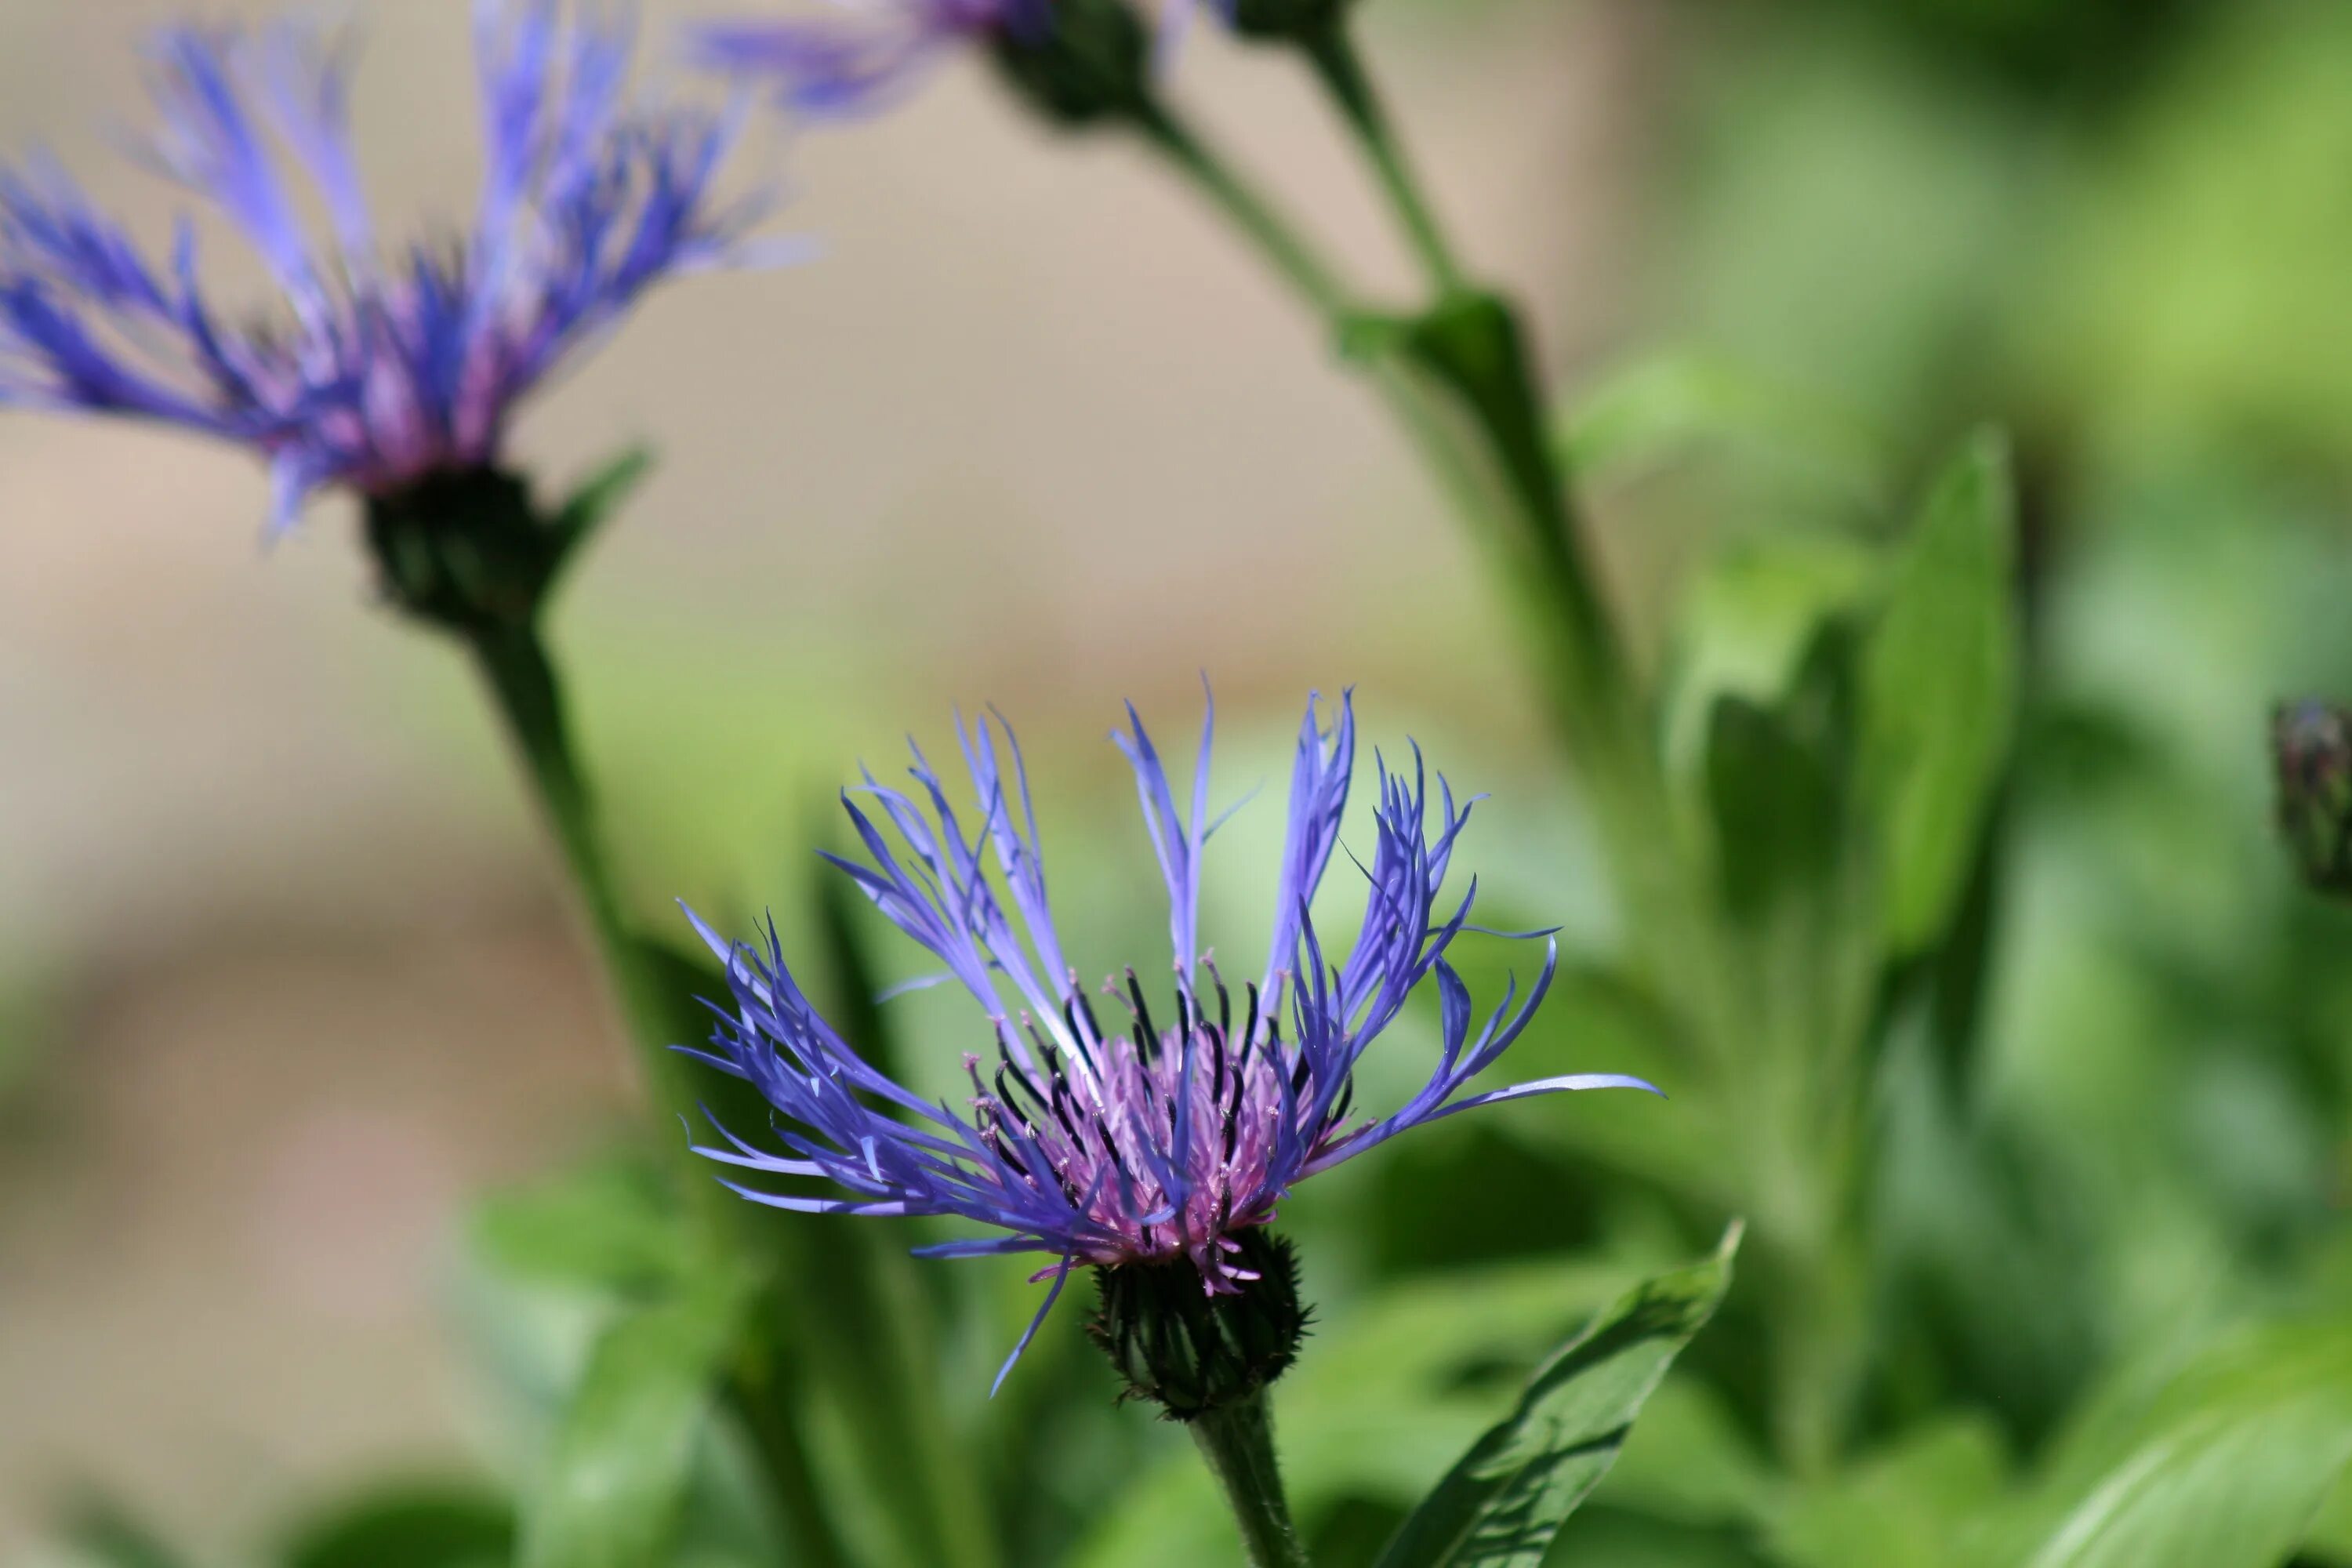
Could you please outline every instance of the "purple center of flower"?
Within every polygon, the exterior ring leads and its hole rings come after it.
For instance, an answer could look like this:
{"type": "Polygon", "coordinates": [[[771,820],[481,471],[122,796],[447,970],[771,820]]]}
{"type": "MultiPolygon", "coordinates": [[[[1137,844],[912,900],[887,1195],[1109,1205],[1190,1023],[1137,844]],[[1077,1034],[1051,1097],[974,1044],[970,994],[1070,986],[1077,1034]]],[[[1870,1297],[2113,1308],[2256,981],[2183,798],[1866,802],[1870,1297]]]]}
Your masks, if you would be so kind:
{"type": "MultiPolygon", "coordinates": [[[[980,1056],[965,1056],[980,1136],[1011,1173],[1034,1186],[1047,1179],[1118,1244],[1092,1246],[1083,1261],[1104,1265],[1191,1258],[1211,1294],[1232,1293],[1256,1273],[1234,1263],[1232,1231],[1271,1222],[1282,1190],[1274,1170],[1282,1126],[1301,1102],[1315,1098],[1312,1058],[1302,1056],[1286,1069],[1278,1018],[1262,1014],[1258,986],[1247,984],[1237,1029],[1234,997],[1220,975],[1214,978],[1214,1016],[1181,988],[1174,996],[1175,1025],[1162,1028],[1131,968],[1123,989],[1106,984],[1133,1016],[1129,1035],[1107,1038],[1081,994],[1066,1020],[1073,1038],[1101,1041],[1084,1063],[1072,1063],[1024,1018],[1041,1070],[1024,1069],[1001,1022],[993,1079],[983,1079],[980,1056]]],[[[1353,1098],[1351,1073],[1308,1143],[1311,1158],[1334,1142],[1353,1098]]]]}

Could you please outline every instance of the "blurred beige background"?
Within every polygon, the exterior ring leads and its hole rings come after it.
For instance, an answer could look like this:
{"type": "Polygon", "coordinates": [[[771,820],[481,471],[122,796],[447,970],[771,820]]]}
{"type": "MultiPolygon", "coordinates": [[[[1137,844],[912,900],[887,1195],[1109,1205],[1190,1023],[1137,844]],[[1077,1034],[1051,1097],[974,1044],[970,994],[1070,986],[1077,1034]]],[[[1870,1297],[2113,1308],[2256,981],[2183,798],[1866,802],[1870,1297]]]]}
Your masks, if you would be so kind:
{"type": "MultiPolygon", "coordinates": [[[[0,1556],[25,1541],[59,1489],[95,1479],[201,1542],[236,1542],[298,1499],[381,1460],[431,1466],[479,1435],[441,1286],[457,1194],[556,1158],[621,1101],[621,1068],[517,796],[453,658],[373,609],[344,506],[323,502],[299,535],[264,552],[258,471],[239,455],[115,425],[0,418],[0,1070],[23,1079],[0,1104],[0,1556]]],[[[560,633],[581,658],[583,718],[644,899],[746,876],[796,847],[803,790],[962,702],[1002,701],[1045,750],[1116,769],[1099,737],[1124,694],[1188,715],[1204,666],[1231,711],[1289,721],[1304,687],[1358,681],[1383,734],[1433,709],[1501,746],[1533,745],[1468,551],[1380,415],[1246,256],[1138,153],[1114,142],[1051,143],[966,63],[885,121],[762,149],[798,192],[785,226],[822,241],[824,259],[783,273],[693,281],[667,292],[522,424],[523,455],[560,479],[628,440],[652,441],[664,463],[575,586],[560,633]],[[668,837],[639,828],[632,803],[687,799],[702,807],[668,837]]],[[[1622,201],[1651,40],[1633,0],[1373,11],[1373,46],[1467,250],[1536,305],[1557,365],[1605,354],[1624,284],[1622,201]]],[[[177,198],[112,153],[108,131],[142,119],[132,40],[185,8],[163,0],[0,0],[0,144],[49,146],[160,237],[177,198]]],[[[407,220],[470,207],[474,122],[464,0],[355,5],[369,38],[356,110],[382,209],[407,220]]],[[[1305,83],[1203,33],[1182,67],[1183,92],[1376,280],[1403,280],[1386,227],[1305,83]]],[[[647,5],[656,47],[688,6],[647,5]]]]}

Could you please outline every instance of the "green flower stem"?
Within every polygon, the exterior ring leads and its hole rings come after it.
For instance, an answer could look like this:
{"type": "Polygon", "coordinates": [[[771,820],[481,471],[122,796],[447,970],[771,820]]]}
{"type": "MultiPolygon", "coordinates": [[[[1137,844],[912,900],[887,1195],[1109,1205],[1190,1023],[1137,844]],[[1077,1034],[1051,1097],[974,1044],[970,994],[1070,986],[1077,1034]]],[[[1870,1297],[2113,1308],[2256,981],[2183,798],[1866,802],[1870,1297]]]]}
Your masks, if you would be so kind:
{"type": "Polygon", "coordinates": [[[1465,287],[1465,276],[1401,144],[1342,19],[1302,40],[1299,46],[1360,143],[1436,293],[1454,294],[1465,287]]]}
{"type": "Polygon", "coordinates": [[[1217,1407],[1187,1425],[1208,1466],[1221,1485],[1236,1521],[1251,1568],[1309,1568],[1309,1561],[1290,1518],[1278,1471],[1265,1392],[1261,1389],[1244,1401],[1217,1407]]]}
{"type": "Polygon", "coordinates": [[[1133,121],[1136,130],[1201,192],[1203,196],[1244,236],[1274,269],[1311,309],[1336,325],[1355,312],[1356,307],[1336,272],[1258,191],[1166,105],[1150,102],[1139,110],[1133,121]]]}
{"type": "Polygon", "coordinates": [[[548,826],[553,833],[604,970],[625,1017],[649,1098],[663,1110],[688,1109],[683,1075],[666,1038],[656,980],[646,973],[596,824],[591,795],[577,763],[558,678],[534,623],[499,623],[468,630],[465,637],[522,763],[548,826]]]}
{"type": "MultiPolygon", "coordinates": [[[[469,626],[463,635],[509,733],[547,823],[555,836],[610,984],[624,1012],[650,1101],[664,1112],[690,1109],[691,1099],[677,1058],[668,1048],[659,979],[647,973],[595,824],[593,800],[572,743],[560,681],[534,621],[502,621],[469,626]]],[[[730,1372],[725,1395],[752,1441],[795,1549],[794,1561],[817,1568],[844,1568],[848,1561],[830,1521],[794,1415],[785,1360],[757,1335],[743,1362],[730,1372]]],[[[680,1175],[699,1222],[730,1246],[746,1240],[720,1190],[701,1173],[688,1167],[680,1175]]],[[[683,1165],[691,1158],[678,1140],[669,1140],[683,1165]]]]}
{"type": "MultiPolygon", "coordinates": [[[[1601,816],[1632,927],[1659,930],[1661,944],[1674,952],[1667,931],[1686,928],[1685,879],[1673,849],[1676,830],[1641,702],[1627,680],[1616,626],[1598,587],[1565,480],[1551,453],[1542,393],[1528,367],[1517,322],[1499,299],[1459,295],[1471,319],[1452,374],[1442,377],[1408,348],[1394,343],[1366,355],[1372,379],[1484,545],[1538,658],[1547,695],[1601,816]],[[1643,921],[1649,910],[1672,917],[1643,921]]],[[[1333,267],[1258,190],[1165,105],[1152,104],[1136,121],[1136,130],[1228,221],[1339,342],[1372,319],[1333,267]]]]}

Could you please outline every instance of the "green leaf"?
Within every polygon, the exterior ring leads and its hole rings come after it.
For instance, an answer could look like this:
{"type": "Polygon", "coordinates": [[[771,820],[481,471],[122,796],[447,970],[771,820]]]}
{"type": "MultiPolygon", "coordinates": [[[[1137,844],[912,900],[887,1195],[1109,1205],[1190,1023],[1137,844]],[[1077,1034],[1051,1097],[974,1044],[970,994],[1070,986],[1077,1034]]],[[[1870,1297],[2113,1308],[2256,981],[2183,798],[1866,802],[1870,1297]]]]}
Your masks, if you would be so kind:
{"type": "Polygon", "coordinates": [[[746,1304],[747,1293],[735,1279],[712,1272],[675,1296],[621,1316],[600,1337],[560,1425],[545,1470],[526,1506],[521,1559],[522,1568],[649,1568],[665,1562],[681,1500],[689,1483],[694,1455],[746,1304]]]}
{"type": "Polygon", "coordinates": [[[1675,634],[1665,723],[1667,754],[1678,776],[1687,776],[1703,748],[1716,702],[1730,695],[1769,708],[1787,700],[1827,625],[1856,614],[1884,588],[1885,549],[1845,535],[1812,531],[1773,534],[1738,542],[1713,555],[1681,598],[1675,634]]]}
{"type": "Polygon", "coordinates": [[[1706,789],[1716,827],[1720,900],[1735,928],[1762,931],[1827,898],[1835,886],[1846,818],[1843,724],[1822,710],[1809,713],[1763,706],[1728,696],[1715,704],[1708,736],[1706,789]]]}
{"type": "Polygon", "coordinates": [[[1836,1477],[1798,1491],[1788,1499],[1770,1526],[1774,1557],[1790,1568],[1843,1568],[1867,1563],[1872,1568],[1951,1568],[1956,1542],[2001,1492],[2006,1463],[1998,1434],[1982,1418],[1955,1417],[1911,1436],[1836,1477]]]}
{"type": "Polygon", "coordinates": [[[67,1507],[59,1522],[58,1534],[74,1551],[106,1568],[185,1568],[189,1558],[167,1543],[150,1523],[117,1499],[100,1491],[86,1491],[67,1507]]]}
{"type": "Polygon", "coordinates": [[[649,447],[637,447],[627,449],[591,475],[567,498],[550,521],[550,528],[556,537],[555,557],[560,568],[568,563],[648,475],[656,460],[649,447]]]}
{"type": "Polygon", "coordinates": [[[1486,1433],[1412,1513],[1378,1563],[1381,1568],[1538,1568],[1556,1532],[1612,1464],[1640,1411],[1677,1355],[1712,1315],[1728,1286],[1740,1228],[1734,1225],[1711,1259],[1649,1280],[1624,1297],[1536,1373],[1513,1415],[1486,1433]]]}
{"type": "Polygon", "coordinates": [[[1887,606],[1862,649],[1862,776],[1876,829],[1884,881],[1882,926],[1891,952],[1900,957],[1932,944],[1952,918],[2011,743],[2020,677],[2020,627],[2013,591],[2015,514],[2009,448],[1999,436],[1985,432],[1972,438],[1934,486],[1896,574],[1887,606]]]}
{"type": "Polygon", "coordinates": [[[514,1507],[507,1497],[474,1483],[408,1481],[373,1489],[311,1517],[295,1530],[277,1558],[282,1568],[500,1568],[512,1561],[516,1536],[514,1507]]]}
{"type": "Polygon", "coordinates": [[[1651,467],[1700,447],[1733,446],[1816,479],[1867,512],[1881,511],[1887,492],[1888,456],[1860,423],[1792,388],[1720,358],[1669,352],[1643,358],[1602,380],[1554,418],[1554,447],[1570,473],[1583,479],[1610,469],[1651,467]]]}
{"type": "Polygon", "coordinates": [[[2340,1321],[2274,1324],[2243,1331],[2193,1363],[2150,1401],[2085,1428],[2052,1464],[2050,1479],[2019,1523],[1988,1541],[1975,1560],[1990,1568],[2273,1568],[2288,1558],[2352,1459],[2352,1327],[2340,1321]]]}
{"type": "Polygon", "coordinates": [[[1879,957],[1865,839],[1856,829],[1859,807],[1853,778],[1853,684],[1850,641],[1843,629],[1832,626],[1816,641],[1789,698],[1770,709],[1732,696],[1717,700],[1709,729],[1705,785],[1715,833],[1718,905],[1726,938],[1717,982],[1735,1001],[1743,1036],[1739,1047],[1770,1076],[1775,1104],[1799,1105],[1849,1065],[1869,1018],[1879,957]]]}

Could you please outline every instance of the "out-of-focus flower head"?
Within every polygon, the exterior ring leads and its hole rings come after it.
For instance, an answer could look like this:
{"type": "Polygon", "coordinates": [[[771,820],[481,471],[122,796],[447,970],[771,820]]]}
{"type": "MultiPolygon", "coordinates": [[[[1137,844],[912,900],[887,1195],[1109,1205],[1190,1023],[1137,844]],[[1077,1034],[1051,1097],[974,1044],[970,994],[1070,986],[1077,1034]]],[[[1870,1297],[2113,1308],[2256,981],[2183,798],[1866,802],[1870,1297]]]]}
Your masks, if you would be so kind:
{"type": "Polygon", "coordinates": [[[467,230],[443,243],[383,244],[362,188],[348,111],[352,51],[347,37],[291,17],[252,30],[174,26],[153,37],[148,54],[159,126],[145,146],[159,169],[222,214],[265,263],[279,296],[268,310],[226,318],[203,280],[195,226],[184,217],[167,259],[159,264],[52,159],[37,155],[0,170],[0,401],[34,407],[133,416],[198,430],[257,449],[274,473],[273,528],[286,526],[311,490],[337,483],[379,497],[432,477],[494,466],[515,406],[564,362],[603,335],[650,286],[670,276],[755,258],[749,237],[773,205],[764,191],[721,202],[715,184],[743,123],[741,112],[639,101],[627,88],[636,27],[625,7],[586,5],[568,15],[557,0],[476,0],[475,23],[487,149],[485,186],[467,230]],[[294,169],[307,177],[329,222],[323,237],[305,226],[294,169]]]}
{"type": "Polygon", "coordinates": [[[791,15],[701,24],[689,32],[689,53],[703,67],[764,87],[788,112],[808,120],[839,119],[890,107],[940,58],[961,49],[977,48],[992,58],[1021,98],[1055,123],[1076,127],[1129,119],[1149,112],[1152,62],[1168,58],[1199,0],[1163,0],[1155,8],[1158,38],[1136,0],[837,0],[831,7],[808,3],[791,15]]]}
{"type": "Polygon", "coordinates": [[[1447,952],[1468,926],[1476,883],[1446,909],[1442,888],[1470,811],[1439,777],[1434,801],[1417,750],[1411,772],[1379,772],[1370,857],[1353,859],[1369,882],[1364,917],[1345,959],[1327,950],[1308,910],[1336,849],[1355,767],[1355,724],[1348,700],[1327,730],[1311,700],[1297,739],[1270,945],[1262,972],[1235,987],[1201,944],[1198,918],[1202,851],[1208,837],[1210,728],[1205,725],[1188,807],[1180,805],[1157,748],[1134,712],[1117,740],[1131,764],[1169,900],[1174,985],[1159,1002],[1131,967],[1098,1007],[1068,963],[1048,900],[1040,838],[1022,758],[1009,726],[958,727],[973,795],[968,820],[918,749],[909,794],[866,779],[845,802],[867,858],[835,862],[980,1005],[966,1111],[931,1102],[877,1071],[809,1003],[770,931],[757,947],[728,942],[697,919],[696,928],[728,965],[732,997],[702,1058],[757,1087],[772,1107],[780,1153],[733,1132],[705,1155],[764,1177],[824,1184],[814,1193],[729,1184],[759,1203],[817,1214],[956,1216],[1000,1233],[927,1248],[937,1257],[1042,1252],[1055,1292],[1074,1265],[1164,1271],[1181,1266],[1194,1300],[1248,1296],[1268,1271],[1288,1272],[1262,1234],[1291,1188],[1412,1128],[1481,1105],[1552,1091],[1650,1085],[1617,1074],[1571,1075],[1466,1093],[1523,1031],[1553,979],[1555,943],[1523,1002],[1507,993],[1482,1024],[1447,952]],[[1442,1052],[1422,1089],[1385,1116],[1354,1116],[1356,1064],[1425,982],[1436,987],[1442,1052]]]}
{"type": "Polygon", "coordinates": [[[941,55],[962,47],[989,44],[1002,37],[1042,37],[1051,26],[1054,0],[882,0],[878,5],[838,5],[831,13],[712,23],[696,27],[689,44],[698,64],[766,85],[786,108],[803,115],[827,117],[868,111],[889,104],[941,55]]]}

